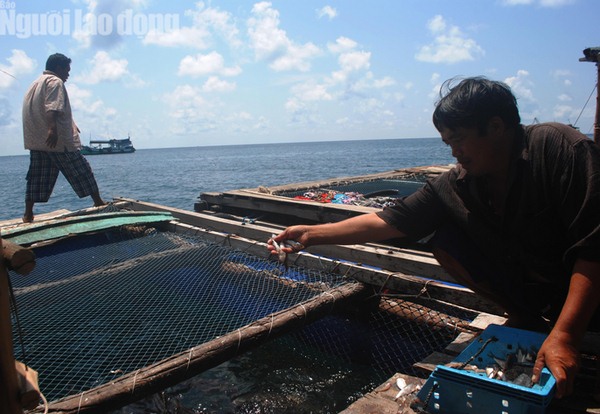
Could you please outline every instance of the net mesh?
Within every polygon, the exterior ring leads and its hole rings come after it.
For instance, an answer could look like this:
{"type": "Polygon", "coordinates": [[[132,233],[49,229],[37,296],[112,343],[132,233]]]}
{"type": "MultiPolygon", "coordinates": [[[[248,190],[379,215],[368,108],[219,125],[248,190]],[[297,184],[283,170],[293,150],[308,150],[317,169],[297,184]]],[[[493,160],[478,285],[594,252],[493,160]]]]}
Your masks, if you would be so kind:
{"type": "MultiPolygon", "coordinates": [[[[19,317],[24,336],[25,354],[15,345],[15,358],[26,362],[40,373],[40,388],[49,401],[85,391],[230,332],[256,320],[311,298],[329,289],[351,282],[328,268],[311,269],[292,266],[287,269],[272,259],[259,257],[203,239],[201,235],[190,236],[158,231],[151,228],[130,226],[119,230],[67,239],[35,250],[37,258],[35,270],[27,276],[10,273],[19,309],[19,317]]],[[[404,299],[375,297],[368,302],[346,313],[327,316],[294,334],[303,345],[303,349],[315,348],[327,354],[355,363],[357,357],[376,371],[382,380],[398,371],[422,376],[411,365],[433,351],[442,349],[455,338],[457,322],[473,318],[473,314],[463,310],[449,309],[434,310],[434,301],[425,307],[404,299]]],[[[13,336],[16,343],[19,336],[14,322],[13,336]]]]}
{"type": "Polygon", "coordinates": [[[26,358],[30,366],[42,373],[39,385],[49,401],[80,392],[107,382],[119,375],[131,372],[246,325],[251,322],[310,298],[328,288],[344,283],[342,277],[318,271],[290,269],[286,271],[276,262],[258,258],[230,248],[171,233],[156,232],[137,238],[109,232],[101,235],[79,238],[37,250],[36,269],[26,277],[11,274],[25,340],[25,356],[15,347],[16,360],[26,358]]]}

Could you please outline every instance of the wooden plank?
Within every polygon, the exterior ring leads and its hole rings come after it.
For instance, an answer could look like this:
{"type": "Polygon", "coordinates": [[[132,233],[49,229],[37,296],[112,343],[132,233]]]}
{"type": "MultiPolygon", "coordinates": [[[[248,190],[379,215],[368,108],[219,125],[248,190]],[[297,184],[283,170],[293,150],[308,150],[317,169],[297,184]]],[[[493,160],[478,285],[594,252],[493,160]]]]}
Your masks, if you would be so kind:
{"type": "Polygon", "coordinates": [[[413,364],[413,367],[417,368],[428,374],[434,371],[438,365],[444,365],[450,362],[454,359],[454,356],[441,352],[434,352],[422,360],[413,364]]]}
{"type": "Polygon", "coordinates": [[[410,408],[410,404],[414,401],[416,394],[426,380],[400,373],[397,373],[391,378],[352,404],[339,414],[369,414],[373,413],[384,414],[393,414],[402,413],[411,414],[415,412],[410,408]],[[402,378],[411,392],[396,398],[400,390],[397,385],[397,379],[402,378]]]}
{"type": "Polygon", "coordinates": [[[496,314],[480,313],[471,323],[470,325],[475,328],[483,330],[491,324],[502,325],[507,322],[507,318],[500,316],[496,314]]]}
{"type": "MultiPolygon", "coordinates": [[[[57,210],[48,213],[36,214],[35,217],[35,222],[40,221],[56,218],[64,215],[70,213],[70,211],[65,209],[57,210]]],[[[12,219],[0,221],[0,228],[6,228],[18,226],[26,226],[31,223],[23,223],[22,218],[18,218],[16,219],[12,219]]]]}
{"type": "MultiPolygon", "coordinates": [[[[358,245],[326,245],[309,247],[307,251],[318,255],[361,263],[389,270],[455,283],[454,279],[441,267],[430,252],[419,251],[374,243],[366,243],[358,245]]],[[[272,234],[281,232],[281,226],[254,224],[247,223],[242,225],[240,220],[222,218],[211,214],[194,212],[161,206],[156,204],[122,198],[121,200],[130,204],[130,208],[152,211],[167,211],[182,222],[203,228],[225,232],[256,240],[268,240],[272,234]]]]}
{"type": "Polygon", "coordinates": [[[232,208],[236,211],[247,211],[259,215],[267,213],[272,214],[289,216],[299,221],[306,221],[323,223],[340,221],[355,216],[380,210],[375,208],[369,207],[320,203],[311,201],[295,200],[291,198],[257,193],[246,190],[234,190],[229,192],[217,193],[202,193],[200,198],[210,205],[217,205],[225,211],[232,208]]]}
{"type": "Polygon", "coordinates": [[[457,355],[461,353],[473,340],[477,336],[475,333],[465,332],[461,332],[454,341],[445,348],[445,352],[451,355],[457,355]]]}
{"type": "Polygon", "coordinates": [[[262,187],[256,188],[251,190],[260,191],[266,193],[272,193],[298,191],[306,189],[345,185],[359,182],[374,181],[389,179],[404,180],[411,180],[416,177],[425,178],[438,175],[451,169],[455,165],[449,164],[447,165],[425,166],[405,168],[358,176],[338,177],[307,182],[293,183],[278,186],[262,187]]]}

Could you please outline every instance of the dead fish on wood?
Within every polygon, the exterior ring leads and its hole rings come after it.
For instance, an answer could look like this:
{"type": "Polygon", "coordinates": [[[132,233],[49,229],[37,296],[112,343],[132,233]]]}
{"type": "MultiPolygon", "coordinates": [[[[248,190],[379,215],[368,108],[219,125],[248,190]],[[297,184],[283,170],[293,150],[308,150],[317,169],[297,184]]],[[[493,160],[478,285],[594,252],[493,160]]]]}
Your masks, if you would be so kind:
{"type": "Polygon", "coordinates": [[[297,252],[305,248],[301,243],[294,240],[285,240],[279,243],[275,241],[276,235],[273,234],[270,240],[276,251],[278,255],[279,262],[283,264],[287,269],[287,252],[284,251],[283,248],[288,248],[292,250],[292,252],[297,252]]]}
{"type": "Polygon", "coordinates": [[[408,384],[405,382],[407,381],[402,378],[398,378],[396,382],[396,384],[399,390],[394,399],[395,401],[402,397],[406,396],[420,390],[420,385],[416,383],[412,383],[408,384]]]}

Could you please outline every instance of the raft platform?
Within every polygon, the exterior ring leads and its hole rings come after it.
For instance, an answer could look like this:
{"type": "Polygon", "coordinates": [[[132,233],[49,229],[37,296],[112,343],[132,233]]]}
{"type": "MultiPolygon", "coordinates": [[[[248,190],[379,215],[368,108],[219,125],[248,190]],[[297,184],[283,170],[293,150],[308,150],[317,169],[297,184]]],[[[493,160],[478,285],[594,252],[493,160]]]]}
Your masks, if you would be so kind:
{"type": "MultiPolygon", "coordinates": [[[[165,359],[129,367],[113,363],[109,367],[110,380],[92,388],[84,384],[64,395],[58,390],[49,404],[50,412],[101,412],[128,404],[206,370],[243,352],[282,335],[302,331],[303,327],[327,317],[332,311],[345,312],[359,305],[363,312],[385,318],[385,347],[371,350],[374,358],[391,366],[399,358],[413,361],[389,374],[389,379],[340,412],[347,414],[414,412],[411,407],[419,388],[436,367],[450,362],[472,342],[491,323],[504,323],[501,310],[464,287],[455,284],[427,251],[382,244],[314,246],[289,258],[290,269],[281,269],[266,252],[266,241],[285,224],[249,222],[245,216],[208,212],[193,212],[130,199],[115,199],[109,212],[97,207],[78,212],[61,212],[38,218],[50,228],[58,228],[56,247],[52,241],[33,242],[33,246],[56,248],[64,241],[74,244],[73,253],[80,257],[75,248],[84,247],[74,235],[87,221],[86,215],[101,215],[89,221],[103,222],[110,232],[103,236],[97,225],[91,227],[93,234],[107,238],[100,248],[110,250],[113,243],[126,243],[109,255],[98,253],[96,257],[106,260],[116,253],[123,255],[135,245],[136,257],[125,257],[123,262],[96,263],[62,282],[47,280],[28,285],[14,276],[17,300],[24,301],[31,295],[96,279],[107,283],[140,272],[145,278],[156,277],[150,265],[164,261],[169,277],[157,284],[157,292],[173,291],[187,295],[192,291],[183,284],[189,277],[180,278],[200,261],[209,267],[199,273],[204,277],[212,273],[223,274],[223,283],[233,283],[240,276],[243,284],[233,290],[246,296],[244,285],[249,283],[270,284],[281,291],[272,297],[279,300],[283,293],[306,291],[315,293],[273,312],[271,302],[264,302],[264,313],[250,318],[247,325],[234,325],[229,333],[225,330],[212,340],[191,342],[183,348],[170,350],[165,359]],[[314,276],[343,276],[344,285],[328,287],[314,276]],[[153,247],[161,237],[168,237],[170,250],[157,253],[153,247]],[[403,348],[402,338],[417,339],[426,341],[414,347],[403,348]],[[411,390],[401,395],[397,385],[399,377],[411,390]],[[205,249],[220,255],[206,258],[197,255],[205,249]],[[131,219],[140,213],[146,221],[136,225],[131,219]],[[298,271],[307,275],[307,281],[298,279],[298,271]],[[163,288],[177,280],[181,284],[168,289],[163,288]]],[[[600,401],[593,399],[598,389],[600,335],[586,337],[581,371],[578,376],[575,396],[551,402],[548,413],[600,413],[600,401]]],[[[41,237],[49,238],[43,223],[25,224],[15,221],[0,223],[3,237],[26,235],[29,243],[34,239],[31,230],[38,225],[41,237]]],[[[55,375],[50,370],[56,363],[39,360],[37,368],[43,380],[55,375]]],[[[89,340],[99,340],[95,335],[117,335],[96,322],[89,340]]],[[[245,298],[243,302],[264,300],[262,294],[245,298]]],[[[107,298],[124,293],[123,286],[118,286],[107,298]]],[[[21,318],[31,332],[38,332],[28,324],[28,315],[24,313],[21,318]]],[[[107,309],[130,302],[122,300],[108,305],[107,309]]],[[[64,260],[59,263],[76,265],[78,260],[64,260]]],[[[51,325],[42,317],[46,334],[51,325]]],[[[40,349],[46,349],[47,338],[42,338],[40,349]]],[[[165,326],[160,338],[169,338],[165,326]]],[[[43,270],[39,276],[43,278],[52,273],[43,270]]],[[[80,328],[83,332],[91,325],[84,323],[80,328]]],[[[19,308],[29,312],[34,305],[19,308]]],[[[57,353],[46,350],[49,359],[57,353]]],[[[179,317],[172,320],[171,325],[184,319],[179,317]]],[[[336,348],[332,352],[338,355],[342,349],[336,348]]],[[[232,300],[225,298],[223,302],[230,305],[232,300]]],[[[75,383],[65,378],[66,384],[75,383]]]]}

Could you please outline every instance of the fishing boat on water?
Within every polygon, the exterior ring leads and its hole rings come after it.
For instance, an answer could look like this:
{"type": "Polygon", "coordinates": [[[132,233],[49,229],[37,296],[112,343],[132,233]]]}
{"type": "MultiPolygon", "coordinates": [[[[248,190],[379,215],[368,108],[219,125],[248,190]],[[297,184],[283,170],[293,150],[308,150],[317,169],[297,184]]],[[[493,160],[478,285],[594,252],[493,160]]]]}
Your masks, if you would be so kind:
{"type": "Polygon", "coordinates": [[[83,146],[81,152],[85,155],[112,154],[132,153],[136,151],[131,141],[130,137],[123,139],[97,140],[90,140],[90,146],[83,146]]]}

